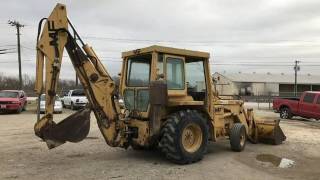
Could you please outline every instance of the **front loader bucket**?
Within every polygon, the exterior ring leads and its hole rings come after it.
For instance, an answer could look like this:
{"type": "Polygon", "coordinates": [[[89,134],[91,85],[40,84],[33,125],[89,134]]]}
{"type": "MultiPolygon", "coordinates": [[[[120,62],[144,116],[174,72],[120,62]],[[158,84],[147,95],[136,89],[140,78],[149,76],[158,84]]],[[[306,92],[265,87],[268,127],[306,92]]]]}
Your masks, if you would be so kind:
{"type": "Polygon", "coordinates": [[[91,109],[86,108],[76,112],[76,113],[72,114],[60,122],[56,124],[52,119],[52,115],[48,114],[42,117],[35,125],[35,134],[46,142],[49,149],[59,146],[67,141],[72,142],[77,142],[81,141],[86,138],[89,132],[90,128],[90,117],[91,109]]]}
{"type": "Polygon", "coordinates": [[[257,131],[258,135],[258,141],[261,142],[268,143],[276,145],[280,144],[287,139],[279,125],[280,120],[274,120],[272,121],[261,121],[256,122],[257,131]]]}

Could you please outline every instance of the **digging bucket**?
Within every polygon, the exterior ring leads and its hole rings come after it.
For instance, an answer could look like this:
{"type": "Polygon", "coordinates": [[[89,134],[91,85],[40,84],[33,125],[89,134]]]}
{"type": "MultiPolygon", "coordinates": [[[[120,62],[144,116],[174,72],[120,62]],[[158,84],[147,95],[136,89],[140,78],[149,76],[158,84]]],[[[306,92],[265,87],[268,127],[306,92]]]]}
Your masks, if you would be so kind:
{"type": "Polygon", "coordinates": [[[41,138],[46,142],[49,149],[56,147],[68,141],[71,142],[77,142],[81,141],[86,138],[89,132],[90,128],[90,117],[91,109],[87,108],[83,108],[85,109],[80,110],[69,116],[60,122],[56,124],[52,119],[52,115],[50,114],[45,115],[36,123],[34,127],[36,135],[41,138]]]}

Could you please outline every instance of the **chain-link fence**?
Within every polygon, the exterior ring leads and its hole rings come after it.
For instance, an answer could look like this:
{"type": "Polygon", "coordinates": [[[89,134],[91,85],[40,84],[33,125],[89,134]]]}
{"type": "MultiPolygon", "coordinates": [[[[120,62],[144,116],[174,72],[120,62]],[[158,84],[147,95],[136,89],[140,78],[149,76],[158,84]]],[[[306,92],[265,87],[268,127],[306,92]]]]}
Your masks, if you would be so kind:
{"type": "Polygon", "coordinates": [[[257,93],[257,95],[252,95],[248,96],[244,95],[220,95],[223,97],[228,97],[228,99],[233,99],[242,100],[248,104],[249,104],[258,108],[259,109],[267,109],[271,110],[273,105],[273,99],[278,98],[300,98],[300,97],[303,92],[298,92],[297,91],[296,96],[294,92],[284,92],[274,93],[270,92],[268,93],[262,92],[264,93],[257,93]]]}

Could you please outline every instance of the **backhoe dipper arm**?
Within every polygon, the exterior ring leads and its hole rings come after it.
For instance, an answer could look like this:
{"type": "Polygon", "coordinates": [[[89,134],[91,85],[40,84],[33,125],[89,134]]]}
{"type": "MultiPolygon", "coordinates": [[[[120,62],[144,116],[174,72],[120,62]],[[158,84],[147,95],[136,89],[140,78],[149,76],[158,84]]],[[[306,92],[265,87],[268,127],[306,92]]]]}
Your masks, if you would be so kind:
{"type": "MultiPolygon", "coordinates": [[[[53,11],[47,20],[43,28],[40,38],[37,42],[37,55],[36,78],[35,90],[38,95],[42,94],[43,84],[43,77],[45,72],[45,81],[46,107],[45,115],[37,121],[34,128],[35,134],[44,140],[47,144],[49,148],[53,148],[67,141],[76,142],[83,140],[88,134],[90,127],[90,113],[92,109],[96,117],[99,128],[108,145],[113,146],[123,146],[126,140],[120,137],[120,130],[123,125],[119,119],[118,112],[120,108],[113,98],[115,93],[115,84],[99,59],[93,50],[89,45],[84,44],[68,19],[65,6],[61,4],[57,4],[53,11]],[[62,60],[64,47],[66,49],[72,62],[74,68],[84,89],[86,95],[88,99],[89,105],[84,109],[73,114],[57,124],[53,120],[54,103],[62,60]],[[73,29],[73,36],[68,30],[68,24],[73,29]],[[76,39],[81,41],[82,49],[77,43],[76,39]],[[44,73],[43,68],[46,68],[44,73]]],[[[41,20],[39,26],[39,33],[41,28],[41,20]]]]}

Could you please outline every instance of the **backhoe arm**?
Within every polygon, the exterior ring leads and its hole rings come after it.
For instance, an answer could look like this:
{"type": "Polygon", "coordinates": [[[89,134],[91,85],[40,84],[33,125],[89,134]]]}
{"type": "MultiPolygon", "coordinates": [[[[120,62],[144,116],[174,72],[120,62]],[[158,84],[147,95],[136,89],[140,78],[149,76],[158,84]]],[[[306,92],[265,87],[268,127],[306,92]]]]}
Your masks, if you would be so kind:
{"type": "MultiPolygon", "coordinates": [[[[44,140],[47,144],[49,148],[53,148],[67,141],[76,142],[83,140],[88,134],[90,127],[90,113],[92,109],[96,117],[99,128],[108,145],[113,146],[124,146],[126,139],[120,137],[120,130],[124,126],[119,119],[119,105],[114,101],[115,89],[115,84],[99,59],[91,47],[83,42],[68,19],[65,6],[61,4],[57,4],[44,26],[40,37],[37,42],[37,55],[36,78],[35,90],[38,95],[41,95],[43,88],[43,79],[45,75],[46,112],[44,116],[36,122],[34,129],[35,134],[44,140]],[[64,48],[66,49],[71,60],[74,68],[87,96],[89,104],[86,108],[73,114],[57,124],[53,121],[54,99],[56,93],[64,48]],[[72,35],[68,30],[68,24],[73,29],[72,35]],[[82,47],[77,44],[77,40],[80,40],[82,47]]],[[[39,29],[40,34],[42,21],[40,21],[39,29]]]]}

